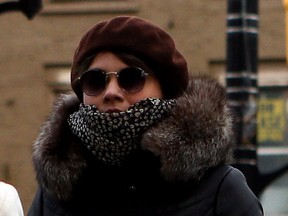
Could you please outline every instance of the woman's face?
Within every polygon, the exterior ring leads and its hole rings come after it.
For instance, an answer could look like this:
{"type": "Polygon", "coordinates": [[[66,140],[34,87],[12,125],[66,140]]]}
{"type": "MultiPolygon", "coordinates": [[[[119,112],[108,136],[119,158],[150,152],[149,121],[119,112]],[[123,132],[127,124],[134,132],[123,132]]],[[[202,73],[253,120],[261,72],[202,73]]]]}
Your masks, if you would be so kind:
{"type": "MultiPolygon", "coordinates": [[[[117,78],[115,74],[110,74],[108,82],[106,88],[99,94],[95,96],[90,96],[83,93],[83,103],[86,105],[95,105],[100,112],[118,112],[127,110],[130,106],[143,99],[150,98],[163,98],[162,90],[158,81],[155,77],[149,74],[146,78],[145,83],[143,87],[139,92],[135,93],[130,93],[126,92],[118,85],[117,78]]],[[[107,72],[117,72],[124,68],[130,67],[122,61],[114,54],[110,52],[101,52],[96,55],[88,69],[96,68],[101,69],[107,72]]]]}

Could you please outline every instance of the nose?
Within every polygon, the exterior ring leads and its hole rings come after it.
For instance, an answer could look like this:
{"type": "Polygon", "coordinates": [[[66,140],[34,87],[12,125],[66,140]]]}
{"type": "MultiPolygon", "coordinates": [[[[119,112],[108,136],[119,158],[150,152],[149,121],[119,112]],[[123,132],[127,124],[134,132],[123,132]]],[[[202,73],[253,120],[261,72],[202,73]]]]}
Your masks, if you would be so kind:
{"type": "Polygon", "coordinates": [[[117,79],[118,78],[114,75],[110,75],[110,77],[103,96],[104,101],[108,102],[113,100],[120,101],[124,100],[124,94],[123,90],[119,87],[117,79]]]}

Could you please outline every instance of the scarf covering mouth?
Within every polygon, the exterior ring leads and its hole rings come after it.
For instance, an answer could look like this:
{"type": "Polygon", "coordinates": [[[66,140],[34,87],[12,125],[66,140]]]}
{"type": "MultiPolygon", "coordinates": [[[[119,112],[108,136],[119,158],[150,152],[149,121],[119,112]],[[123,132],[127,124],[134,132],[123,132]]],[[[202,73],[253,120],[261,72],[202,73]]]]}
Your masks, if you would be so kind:
{"type": "Polygon", "coordinates": [[[99,111],[95,105],[85,105],[81,103],[79,107],[79,110],[71,114],[67,120],[73,134],[77,136],[82,141],[85,146],[97,159],[109,165],[117,166],[121,166],[123,162],[132,151],[140,148],[140,143],[141,137],[144,131],[167,115],[176,102],[174,99],[167,100],[148,98],[149,99],[141,100],[133,105],[125,111],[112,113],[104,113],[99,111]]]}

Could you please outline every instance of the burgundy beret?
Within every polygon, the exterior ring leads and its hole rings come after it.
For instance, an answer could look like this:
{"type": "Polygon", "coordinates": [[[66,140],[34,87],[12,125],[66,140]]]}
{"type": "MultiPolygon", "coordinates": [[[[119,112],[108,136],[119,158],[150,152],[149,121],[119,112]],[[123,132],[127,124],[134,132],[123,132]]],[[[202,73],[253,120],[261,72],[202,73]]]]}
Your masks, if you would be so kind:
{"type": "Polygon", "coordinates": [[[82,96],[82,92],[77,81],[82,72],[77,69],[84,60],[102,50],[120,50],[124,52],[132,54],[141,59],[152,69],[160,83],[162,89],[166,98],[173,98],[178,96],[186,89],[188,82],[188,70],[186,61],[180,52],[176,49],[174,41],[167,32],[155,25],[147,21],[136,17],[124,16],[121,16],[98,23],[87,32],[82,38],[75,52],[71,72],[71,82],[72,88],[80,99],[82,96]]]}

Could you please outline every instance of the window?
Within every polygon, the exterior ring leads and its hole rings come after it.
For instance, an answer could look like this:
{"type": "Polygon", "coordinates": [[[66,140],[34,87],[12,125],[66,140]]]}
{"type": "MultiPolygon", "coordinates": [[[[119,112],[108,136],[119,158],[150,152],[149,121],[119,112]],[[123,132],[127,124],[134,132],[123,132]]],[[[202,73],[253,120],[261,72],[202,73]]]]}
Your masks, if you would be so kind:
{"type": "Polygon", "coordinates": [[[67,63],[50,63],[43,66],[45,67],[46,77],[46,81],[50,91],[50,101],[52,102],[58,95],[63,93],[67,93],[71,91],[70,80],[70,67],[71,65],[67,63]]]}
{"type": "MultiPolygon", "coordinates": [[[[262,79],[259,86],[259,100],[258,105],[257,126],[258,144],[260,147],[258,153],[258,166],[261,173],[270,173],[288,164],[288,71],[287,66],[284,61],[282,62],[271,62],[262,64],[260,71],[261,76],[259,77],[262,79]]],[[[288,212],[287,199],[288,201],[288,172],[276,180],[264,190],[260,198],[266,214],[268,215],[287,216],[288,212]]]]}

